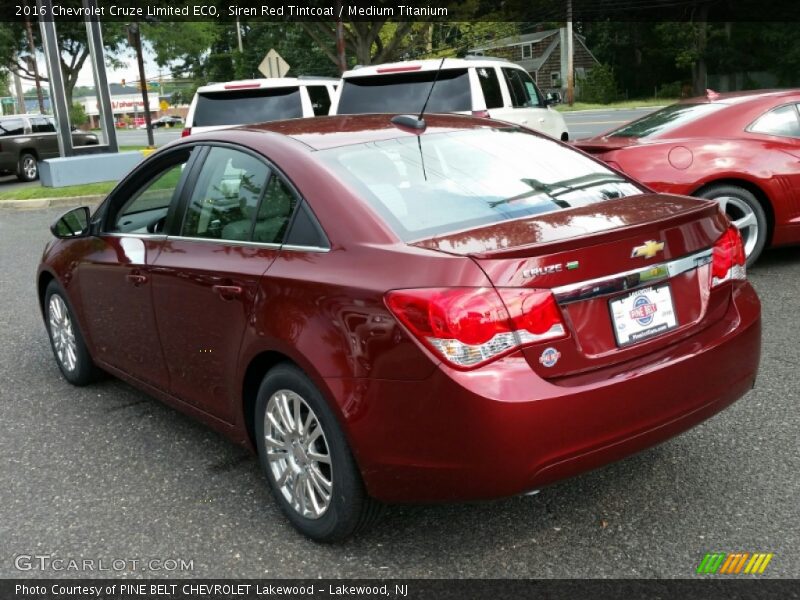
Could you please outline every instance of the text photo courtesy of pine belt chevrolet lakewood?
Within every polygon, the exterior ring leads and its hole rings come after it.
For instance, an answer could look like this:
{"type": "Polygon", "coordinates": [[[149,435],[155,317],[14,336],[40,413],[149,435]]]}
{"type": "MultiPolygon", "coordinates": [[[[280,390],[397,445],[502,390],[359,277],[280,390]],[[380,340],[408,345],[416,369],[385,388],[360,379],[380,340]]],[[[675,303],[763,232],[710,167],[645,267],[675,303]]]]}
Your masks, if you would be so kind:
{"type": "Polygon", "coordinates": [[[341,540],[373,522],[387,503],[478,500],[521,494],[622,458],[691,428],[736,401],[754,386],[760,355],[760,302],[747,280],[742,238],[713,201],[655,193],[562,142],[508,123],[462,115],[354,115],[280,121],[189,136],[162,148],[136,167],[91,215],[87,208],[73,209],[56,222],[37,274],[41,309],[59,368],[70,383],[85,386],[104,370],[201,420],[257,453],[276,501],[296,528],[317,541],[341,540]]]}

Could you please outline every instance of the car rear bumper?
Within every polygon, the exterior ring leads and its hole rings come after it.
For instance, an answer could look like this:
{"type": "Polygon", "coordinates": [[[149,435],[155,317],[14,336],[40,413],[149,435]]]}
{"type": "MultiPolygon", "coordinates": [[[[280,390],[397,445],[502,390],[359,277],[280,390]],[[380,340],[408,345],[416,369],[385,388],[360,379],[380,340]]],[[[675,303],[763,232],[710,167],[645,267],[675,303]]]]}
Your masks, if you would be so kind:
{"type": "Polygon", "coordinates": [[[425,381],[329,379],[325,381],[339,403],[348,436],[371,495],[386,502],[466,500],[501,497],[525,492],[620,459],[665,440],[700,423],[737,400],[754,386],[760,355],[760,302],[748,283],[737,285],[725,317],[696,335],[616,370],[610,370],[548,382],[535,375],[521,355],[513,355],[475,371],[460,372],[442,366],[425,381]]]}

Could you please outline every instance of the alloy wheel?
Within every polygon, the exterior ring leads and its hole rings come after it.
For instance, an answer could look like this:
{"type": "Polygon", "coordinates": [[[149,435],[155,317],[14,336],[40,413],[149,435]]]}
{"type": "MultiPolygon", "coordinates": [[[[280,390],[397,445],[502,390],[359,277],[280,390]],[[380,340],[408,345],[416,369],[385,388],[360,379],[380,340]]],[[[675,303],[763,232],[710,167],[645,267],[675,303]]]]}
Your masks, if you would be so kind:
{"type": "Polygon", "coordinates": [[[59,362],[66,371],[74,371],[77,365],[77,345],[71,317],[64,301],[58,294],[53,294],[50,299],[48,309],[49,328],[51,337],[59,362]]]}
{"type": "Polygon", "coordinates": [[[268,402],[264,420],[264,439],[269,468],[277,488],[290,506],[301,516],[314,520],[323,516],[331,504],[333,485],[333,474],[328,442],[316,414],[300,395],[284,388],[273,393],[268,402]]]}
{"type": "Polygon", "coordinates": [[[26,177],[31,180],[35,179],[37,175],[37,164],[36,159],[30,156],[26,156],[23,160],[22,170],[26,177]]]}

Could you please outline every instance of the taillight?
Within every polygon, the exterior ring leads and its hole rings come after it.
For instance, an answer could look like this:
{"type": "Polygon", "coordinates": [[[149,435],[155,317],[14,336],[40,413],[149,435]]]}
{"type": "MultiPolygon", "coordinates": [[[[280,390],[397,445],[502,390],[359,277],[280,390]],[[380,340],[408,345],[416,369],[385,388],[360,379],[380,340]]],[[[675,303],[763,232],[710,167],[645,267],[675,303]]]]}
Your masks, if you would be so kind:
{"type": "Polygon", "coordinates": [[[190,135],[191,135],[191,128],[189,127],[187,127],[182,130],[181,137],[186,137],[190,135]]]}
{"type": "Polygon", "coordinates": [[[559,310],[550,291],[518,288],[434,288],[391,291],[386,296],[387,306],[418,340],[450,364],[460,368],[474,368],[529,344],[566,337],[566,330],[559,310]]]}
{"type": "Polygon", "coordinates": [[[486,118],[490,118],[490,114],[488,110],[473,110],[472,113],[471,113],[473,117],[486,118]]]}
{"type": "Polygon", "coordinates": [[[731,226],[726,231],[715,243],[712,254],[712,288],[730,280],[742,280],[746,278],[746,257],[740,233],[736,227],[731,226]]]}

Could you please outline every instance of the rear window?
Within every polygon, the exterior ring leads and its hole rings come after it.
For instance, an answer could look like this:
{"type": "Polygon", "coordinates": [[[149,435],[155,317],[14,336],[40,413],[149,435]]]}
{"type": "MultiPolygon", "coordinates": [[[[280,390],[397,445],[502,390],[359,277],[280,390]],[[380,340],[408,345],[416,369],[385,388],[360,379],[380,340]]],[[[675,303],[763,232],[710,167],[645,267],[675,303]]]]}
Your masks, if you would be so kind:
{"type": "Polygon", "coordinates": [[[700,117],[718,110],[727,105],[717,103],[702,103],[698,104],[675,104],[664,108],[630,123],[608,134],[609,137],[623,137],[644,138],[661,134],[686,124],[700,117]]]}
{"type": "Polygon", "coordinates": [[[192,126],[196,127],[248,124],[292,118],[303,117],[299,87],[282,87],[278,88],[207,92],[199,93],[192,126]]]}
{"type": "MultiPolygon", "coordinates": [[[[416,114],[420,112],[436,75],[436,70],[420,72],[405,72],[380,75],[346,78],[344,82],[337,110],[338,114],[382,113],[409,113],[416,114]]],[[[425,112],[445,112],[472,111],[472,106],[468,69],[449,69],[440,71],[425,112]]]]}
{"type": "Polygon", "coordinates": [[[375,209],[404,241],[423,239],[468,228],[595,203],[644,192],[637,185],[580,153],[550,140],[512,128],[473,130],[415,136],[348,146],[320,151],[318,155],[375,209]]]}

